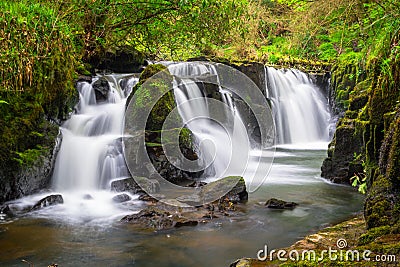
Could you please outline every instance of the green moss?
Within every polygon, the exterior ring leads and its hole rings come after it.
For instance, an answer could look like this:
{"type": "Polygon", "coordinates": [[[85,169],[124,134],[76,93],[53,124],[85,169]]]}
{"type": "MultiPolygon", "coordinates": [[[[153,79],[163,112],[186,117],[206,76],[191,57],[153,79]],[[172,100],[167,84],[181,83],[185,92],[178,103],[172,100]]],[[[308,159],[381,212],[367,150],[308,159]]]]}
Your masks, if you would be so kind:
{"type": "Polygon", "coordinates": [[[396,185],[399,186],[400,184],[400,118],[396,119],[391,125],[389,133],[392,135],[391,138],[392,141],[390,145],[390,150],[387,164],[386,173],[387,177],[396,185]]]}
{"type": "Polygon", "coordinates": [[[359,239],[359,245],[364,245],[372,242],[377,238],[379,237],[387,234],[390,233],[390,226],[386,225],[384,226],[383,226],[372,228],[367,231],[367,233],[361,235],[359,239]]]}
{"type": "Polygon", "coordinates": [[[392,222],[393,199],[390,195],[386,194],[392,190],[392,184],[388,178],[383,175],[378,175],[372,185],[367,197],[365,207],[365,215],[368,228],[371,228],[388,225],[392,222]]]}
{"type": "Polygon", "coordinates": [[[148,66],[147,66],[141,74],[140,77],[138,85],[140,85],[159,72],[167,69],[164,65],[160,64],[152,64],[148,66]]]}
{"type": "Polygon", "coordinates": [[[347,110],[345,113],[346,118],[352,119],[356,119],[358,116],[358,112],[356,111],[351,110],[347,110]]]}
{"type": "Polygon", "coordinates": [[[0,105],[0,158],[0,168],[4,170],[15,170],[19,168],[17,163],[30,164],[41,155],[45,146],[47,132],[46,119],[58,121],[65,119],[77,98],[77,93],[73,85],[74,80],[77,54],[69,26],[63,21],[59,19],[59,14],[51,7],[45,4],[26,1],[0,1],[0,46],[0,99],[9,105],[0,105]]]}
{"type": "Polygon", "coordinates": [[[186,128],[182,128],[179,134],[179,141],[182,146],[188,148],[193,148],[193,134],[190,130],[186,128]]]}
{"type": "MultiPolygon", "coordinates": [[[[153,131],[161,130],[164,122],[167,117],[175,107],[175,103],[172,88],[172,77],[166,69],[166,67],[160,64],[154,64],[148,66],[143,72],[140,77],[139,83],[135,87],[133,91],[134,93],[129,97],[128,102],[134,96],[134,121],[139,120],[146,120],[146,130],[153,131]],[[143,110],[151,110],[150,115],[146,118],[143,110]]],[[[178,116],[175,120],[179,121],[178,116]]]]}
{"type": "Polygon", "coordinates": [[[163,145],[160,143],[147,142],[145,143],[147,147],[160,147],[163,145]]]}

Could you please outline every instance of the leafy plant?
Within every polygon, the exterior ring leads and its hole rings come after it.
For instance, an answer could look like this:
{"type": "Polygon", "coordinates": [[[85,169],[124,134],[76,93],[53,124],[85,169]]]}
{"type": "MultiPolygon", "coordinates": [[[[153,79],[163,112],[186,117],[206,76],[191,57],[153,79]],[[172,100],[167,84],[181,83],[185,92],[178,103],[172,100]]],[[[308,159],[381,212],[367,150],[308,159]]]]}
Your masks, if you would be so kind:
{"type": "Polygon", "coordinates": [[[362,173],[363,174],[354,174],[354,176],[349,179],[353,182],[352,183],[351,185],[354,187],[358,187],[358,191],[363,194],[365,194],[367,190],[367,177],[366,175],[362,173]]]}

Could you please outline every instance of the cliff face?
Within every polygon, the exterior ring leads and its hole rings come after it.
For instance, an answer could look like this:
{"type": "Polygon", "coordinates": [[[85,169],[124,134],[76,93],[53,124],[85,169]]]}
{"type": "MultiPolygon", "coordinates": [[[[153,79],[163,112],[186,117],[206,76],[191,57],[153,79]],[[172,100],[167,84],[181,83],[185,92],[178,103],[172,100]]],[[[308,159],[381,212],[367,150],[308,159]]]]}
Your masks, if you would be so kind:
{"type": "Polygon", "coordinates": [[[46,133],[45,140],[41,144],[40,155],[36,156],[31,162],[19,164],[13,164],[7,168],[3,167],[0,171],[0,179],[1,183],[0,192],[0,203],[25,196],[39,191],[49,186],[56,156],[58,151],[61,140],[61,137],[58,137],[58,126],[46,121],[46,133]]]}
{"type": "Polygon", "coordinates": [[[372,228],[390,225],[393,232],[397,233],[400,229],[400,206],[399,202],[400,180],[400,106],[399,102],[400,98],[400,60],[397,54],[399,37],[399,32],[391,38],[387,50],[383,51],[378,58],[371,59],[365,64],[354,65],[343,67],[337,66],[333,69],[331,86],[334,92],[340,118],[337,125],[337,129],[333,140],[329,146],[328,155],[322,166],[322,176],[335,182],[346,183],[351,183],[357,180],[357,184],[367,188],[367,196],[364,209],[367,227],[372,228]]]}

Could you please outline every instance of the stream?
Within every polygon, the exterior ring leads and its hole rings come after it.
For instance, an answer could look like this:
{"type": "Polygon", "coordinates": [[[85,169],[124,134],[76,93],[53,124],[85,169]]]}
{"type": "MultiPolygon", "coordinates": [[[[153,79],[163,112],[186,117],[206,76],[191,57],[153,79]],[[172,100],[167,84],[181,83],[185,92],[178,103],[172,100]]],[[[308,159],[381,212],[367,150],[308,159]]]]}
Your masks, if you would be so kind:
{"type": "Polygon", "coordinates": [[[264,180],[260,179],[256,191],[250,190],[248,202],[237,206],[238,212],[233,216],[214,218],[207,223],[158,231],[150,230],[139,230],[135,226],[118,222],[123,216],[138,212],[146,206],[145,202],[138,200],[138,195],[130,195],[130,201],[116,204],[112,199],[116,193],[109,190],[111,181],[128,176],[121,142],[125,104],[131,89],[138,80],[136,76],[122,75],[107,75],[103,77],[110,85],[109,97],[101,103],[97,103],[92,84],[82,83],[78,86],[80,100],[75,113],[61,128],[63,139],[56,163],[51,188],[40,193],[22,198],[8,203],[19,215],[12,218],[0,217],[0,266],[29,266],[28,262],[35,266],[46,266],[56,262],[60,267],[69,266],[161,266],[165,267],[226,266],[241,257],[256,257],[258,251],[266,245],[271,249],[288,246],[307,235],[329,225],[343,221],[361,210],[364,197],[349,186],[333,184],[320,177],[320,166],[327,154],[326,150],[332,133],[332,120],[327,99],[306,74],[296,70],[277,70],[265,67],[266,81],[265,95],[271,100],[272,114],[275,122],[277,140],[273,147],[275,153],[271,168],[271,152],[266,156],[244,141],[247,137],[246,127],[232,93],[220,86],[219,91],[232,119],[226,121],[234,124],[229,126],[233,134],[225,132],[207,120],[211,110],[201,87],[191,81],[188,74],[220,76],[213,66],[171,64],[168,69],[175,75],[181,76],[180,85],[174,91],[180,115],[199,143],[199,154],[205,162],[211,162],[203,178],[207,182],[236,173],[239,168],[248,184],[255,169],[268,177],[264,180]],[[50,193],[61,193],[65,203],[29,212],[23,211],[50,193]],[[288,210],[275,210],[266,208],[264,204],[271,197],[299,203],[296,208],[288,210]],[[230,137],[233,158],[227,160],[226,141],[230,137]],[[211,140],[214,145],[204,144],[203,140],[211,140]],[[243,163],[243,155],[250,158],[243,163]],[[123,78],[128,82],[121,86],[123,78]],[[258,162],[265,163],[259,168],[258,162]]]}

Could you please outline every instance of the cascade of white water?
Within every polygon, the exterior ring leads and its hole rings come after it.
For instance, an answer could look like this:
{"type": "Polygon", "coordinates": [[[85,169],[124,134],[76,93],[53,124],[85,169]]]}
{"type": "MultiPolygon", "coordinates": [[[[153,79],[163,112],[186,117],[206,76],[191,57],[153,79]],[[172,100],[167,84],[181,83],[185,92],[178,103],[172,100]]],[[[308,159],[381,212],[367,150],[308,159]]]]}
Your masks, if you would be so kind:
{"type": "MultiPolygon", "coordinates": [[[[93,83],[82,82],[78,86],[80,101],[76,108],[76,112],[61,128],[63,139],[56,161],[52,184],[54,190],[62,193],[65,203],[62,213],[78,217],[103,218],[105,213],[113,216],[121,212],[110,199],[115,195],[108,188],[111,180],[128,176],[128,171],[125,165],[121,142],[124,113],[127,96],[138,79],[115,75],[104,76],[109,82],[110,90],[105,101],[97,103],[93,83]]],[[[174,95],[178,110],[184,124],[193,132],[200,159],[205,163],[205,177],[209,181],[230,175],[243,175],[247,181],[262,181],[265,172],[255,171],[261,169],[268,170],[272,155],[269,150],[265,151],[252,150],[247,130],[236,106],[235,99],[230,90],[221,86],[216,68],[211,64],[192,64],[172,63],[167,66],[173,76],[174,95]],[[208,81],[210,76],[222,102],[218,102],[225,108],[215,108],[212,102],[218,100],[206,97],[206,88],[203,81],[208,81]],[[253,179],[254,173],[262,175],[253,179]]],[[[278,144],[296,144],[329,140],[328,129],[330,117],[326,100],[305,73],[294,70],[284,71],[266,67],[267,86],[266,93],[272,104],[278,136],[278,144]]]]}
{"type": "Polygon", "coordinates": [[[218,74],[214,66],[195,63],[180,63],[167,66],[170,72],[175,76],[174,83],[174,93],[179,113],[185,125],[193,132],[197,145],[200,158],[204,161],[205,165],[210,167],[206,169],[205,173],[207,177],[220,178],[232,174],[240,174],[244,171],[237,173],[237,170],[244,169],[242,164],[246,164],[247,152],[250,148],[248,135],[239,113],[234,106],[232,96],[229,91],[218,86],[218,74]],[[195,77],[204,76],[214,76],[223,102],[226,107],[222,109],[230,115],[234,120],[220,121],[213,120],[210,108],[210,101],[203,92],[198,83],[195,82],[195,77]],[[229,121],[234,125],[227,125],[229,121]]]}
{"type": "Polygon", "coordinates": [[[300,71],[291,69],[287,70],[280,70],[270,67],[266,67],[266,93],[272,103],[272,108],[276,127],[278,144],[304,144],[329,141],[329,129],[331,118],[327,100],[306,74],[300,71]]]}
{"type": "Polygon", "coordinates": [[[100,220],[124,212],[113,204],[112,198],[115,194],[109,191],[110,181],[117,178],[127,177],[128,173],[123,156],[121,140],[123,129],[123,121],[127,96],[139,78],[115,74],[104,76],[108,81],[110,89],[106,100],[97,103],[93,84],[97,79],[96,77],[92,83],[82,82],[78,84],[80,100],[75,113],[61,128],[62,136],[62,142],[56,161],[52,181],[52,188],[63,195],[64,203],[62,209],[53,211],[63,217],[67,215],[68,219],[92,221],[95,217],[100,220]],[[119,85],[123,77],[125,81],[124,89],[119,85]]]}
{"type": "MultiPolygon", "coordinates": [[[[105,189],[111,179],[121,177],[127,175],[119,139],[122,135],[123,119],[126,99],[117,81],[118,76],[108,76],[110,89],[107,100],[103,103],[96,103],[95,93],[92,84],[86,83],[80,83],[78,87],[80,97],[80,101],[77,112],[65,123],[61,129],[63,136],[63,141],[56,162],[53,178],[53,185],[54,189],[59,191],[90,190],[105,189]]],[[[137,78],[130,78],[131,84],[137,80],[137,78]]]]}

